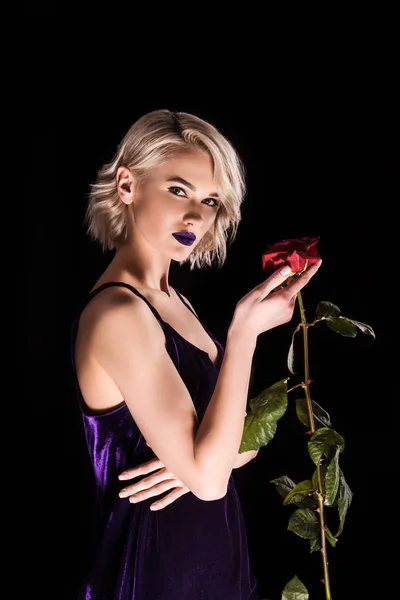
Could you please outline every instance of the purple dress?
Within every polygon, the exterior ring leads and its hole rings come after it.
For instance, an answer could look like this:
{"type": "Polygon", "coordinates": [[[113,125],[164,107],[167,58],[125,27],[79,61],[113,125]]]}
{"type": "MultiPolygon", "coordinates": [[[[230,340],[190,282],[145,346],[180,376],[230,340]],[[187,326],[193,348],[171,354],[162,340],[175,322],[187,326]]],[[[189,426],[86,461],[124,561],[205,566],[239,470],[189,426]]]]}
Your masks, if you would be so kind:
{"type": "MultiPolygon", "coordinates": [[[[119,499],[118,492],[130,482],[119,482],[118,476],[124,469],[138,465],[155,457],[154,453],[147,445],[125,402],[107,411],[99,412],[90,410],[84,402],[75,376],[79,405],[81,409],[87,445],[93,467],[96,486],[96,536],[91,564],[77,600],[259,600],[257,582],[250,565],[246,529],[238,494],[231,473],[226,496],[214,501],[201,501],[190,491],[165,508],[155,511],[149,509],[150,504],[168,494],[171,490],[134,505],[127,498],[119,499]]],[[[218,355],[215,366],[206,352],[189,342],[160,317],[157,311],[141,293],[127,283],[109,281],[91,292],[85,304],[98,293],[109,286],[125,286],[145,301],[159,322],[165,334],[167,350],[191,396],[200,422],[214,390],[225,349],[202,323],[205,330],[217,345],[218,355]]],[[[71,354],[74,369],[73,351],[79,314],[73,325],[71,354]]],[[[181,295],[177,292],[183,303],[191,310],[181,295]]]]}

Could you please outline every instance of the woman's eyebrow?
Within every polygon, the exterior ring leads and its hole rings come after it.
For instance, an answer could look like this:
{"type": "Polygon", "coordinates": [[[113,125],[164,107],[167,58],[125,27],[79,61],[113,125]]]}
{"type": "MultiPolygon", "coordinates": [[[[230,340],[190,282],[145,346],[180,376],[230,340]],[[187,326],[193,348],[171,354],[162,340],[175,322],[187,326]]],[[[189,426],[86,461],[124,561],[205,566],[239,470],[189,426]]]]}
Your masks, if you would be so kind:
{"type": "MultiPolygon", "coordinates": [[[[168,177],[167,180],[169,182],[178,182],[184,185],[194,192],[196,191],[196,187],[194,185],[187,181],[183,178],[179,176],[175,176],[168,177]]],[[[218,198],[219,197],[217,193],[210,193],[209,196],[218,198]]]]}

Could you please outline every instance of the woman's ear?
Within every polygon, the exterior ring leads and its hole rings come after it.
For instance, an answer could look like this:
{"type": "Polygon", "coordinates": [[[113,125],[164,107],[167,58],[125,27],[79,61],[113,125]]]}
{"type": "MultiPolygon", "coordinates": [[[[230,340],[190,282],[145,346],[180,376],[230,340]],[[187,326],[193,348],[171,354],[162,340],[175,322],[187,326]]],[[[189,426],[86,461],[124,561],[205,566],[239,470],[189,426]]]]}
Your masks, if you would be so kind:
{"type": "Polygon", "coordinates": [[[116,181],[118,194],[121,200],[127,205],[131,204],[133,201],[134,184],[135,184],[134,178],[131,172],[127,167],[122,166],[118,168],[116,176],[116,181]]]}

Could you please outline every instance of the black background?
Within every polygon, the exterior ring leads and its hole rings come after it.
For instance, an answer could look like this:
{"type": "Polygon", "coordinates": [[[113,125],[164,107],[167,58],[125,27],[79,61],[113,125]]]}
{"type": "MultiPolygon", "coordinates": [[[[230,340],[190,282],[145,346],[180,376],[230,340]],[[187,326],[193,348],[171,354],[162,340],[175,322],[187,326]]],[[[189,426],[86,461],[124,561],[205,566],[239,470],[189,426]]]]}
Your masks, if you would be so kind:
{"type": "MultiPolygon", "coordinates": [[[[376,332],[376,340],[359,332],[355,339],[340,337],[321,324],[310,332],[310,366],[314,399],[330,414],[333,428],[345,438],[346,447],[340,458],[343,473],[354,495],[337,547],[328,549],[333,600],[382,597],[392,586],[391,553],[388,549],[396,510],[391,498],[395,467],[396,399],[394,348],[389,340],[397,326],[396,257],[396,205],[399,199],[398,119],[386,79],[382,77],[379,98],[374,84],[350,70],[331,69],[328,76],[313,80],[299,77],[295,95],[276,90],[271,100],[262,85],[241,96],[218,96],[154,89],[136,94],[134,86],[117,97],[93,92],[82,78],[45,95],[44,88],[33,91],[29,129],[30,148],[29,163],[30,201],[24,205],[24,263],[27,285],[18,307],[23,317],[25,355],[28,369],[25,380],[31,440],[28,456],[32,468],[32,512],[26,541],[31,566],[30,585],[42,597],[73,600],[87,557],[87,533],[91,506],[92,482],[78,409],[75,403],[69,360],[69,326],[76,309],[109,260],[85,236],[82,222],[87,193],[99,167],[112,156],[115,147],[132,122],[147,111],[162,108],[191,112],[212,122],[232,141],[246,164],[248,192],[242,211],[242,222],[224,267],[192,272],[172,264],[170,282],[189,298],[203,321],[223,344],[236,302],[263,279],[260,256],[269,244],[285,238],[318,235],[323,265],[302,296],[311,316],[319,299],[335,303],[347,317],[369,324],[376,332]]],[[[309,543],[286,530],[291,508],[285,507],[270,480],[284,474],[297,481],[308,478],[314,469],[306,451],[304,429],[294,416],[294,400],[278,425],[277,435],[250,464],[234,472],[248,528],[249,547],[262,598],[279,600],[284,584],[296,574],[308,588],[311,600],[324,599],[320,553],[309,554],[309,543]]],[[[299,319],[296,313],[292,323],[258,337],[249,397],[287,375],[286,358],[293,328],[299,319]]]]}

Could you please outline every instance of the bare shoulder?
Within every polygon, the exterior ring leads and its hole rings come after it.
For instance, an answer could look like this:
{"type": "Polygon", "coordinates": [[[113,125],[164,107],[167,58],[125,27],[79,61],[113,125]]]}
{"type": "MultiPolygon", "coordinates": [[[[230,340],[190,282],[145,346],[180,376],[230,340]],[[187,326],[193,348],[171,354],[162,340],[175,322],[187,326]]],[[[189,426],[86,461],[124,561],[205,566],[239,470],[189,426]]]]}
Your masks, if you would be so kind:
{"type": "Polygon", "coordinates": [[[82,312],[79,322],[78,337],[88,340],[93,340],[96,335],[103,334],[112,334],[115,329],[121,332],[128,331],[135,327],[143,325],[152,329],[161,330],[157,322],[144,300],[139,297],[127,288],[120,286],[114,286],[105,289],[98,293],[87,305],[82,312]],[[123,329],[127,326],[127,330],[123,329]]]}
{"type": "Polygon", "coordinates": [[[91,409],[106,410],[121,403],[124,399],[120,383],[121,372],[132,372],[132,364],[144,372],[152,358],[165,352],[165,337],[163,331],[145,301],[124,287],[112,287],[101,291],[87,304],[80,317],[75,346],[75,364],[80,388],[86,403],[91,409]]]}

